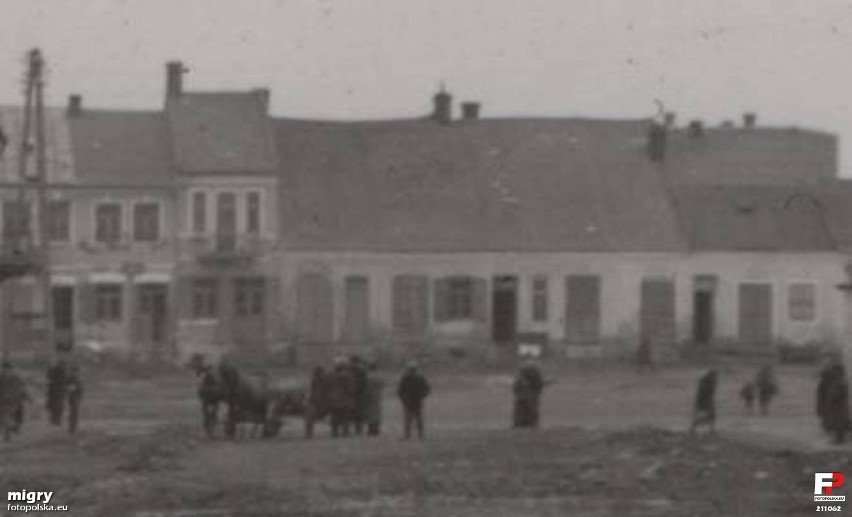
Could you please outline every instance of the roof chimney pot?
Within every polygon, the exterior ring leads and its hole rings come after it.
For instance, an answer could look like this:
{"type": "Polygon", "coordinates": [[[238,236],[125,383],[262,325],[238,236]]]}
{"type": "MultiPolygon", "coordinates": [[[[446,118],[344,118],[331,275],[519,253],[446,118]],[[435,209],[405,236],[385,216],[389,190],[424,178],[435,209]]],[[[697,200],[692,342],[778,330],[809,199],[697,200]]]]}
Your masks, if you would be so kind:
{"type": "Polygon", "coordinates": [[[749,128],[755,128],[757,121],[757,117],[756,113],[748,112],[743,115],[743,121],[744,127],[749,128]]]}
{"type": "Polygon", "coordinates": [[[432,117],[434,120],[442,124],[449,124],[452,119],[452,96],[448,93],[447,93],[442,85],[441,89],[433,98],[434,109],[432,117]]]}
{"type": "Polygon", "coordinates": [[[463,119],[466,120],[475,120],[479,119],[481,106],[479,102],[465,102],[461,104],[463,119]]]}
{"type": "Polygon", "coordinates": [[[181,61],[171,61],[166,64],[166,95],[167,99],[177,98],[182,94],[183,90],[183,83],[182,85],[183,74],[187,71],[181,61]]]}

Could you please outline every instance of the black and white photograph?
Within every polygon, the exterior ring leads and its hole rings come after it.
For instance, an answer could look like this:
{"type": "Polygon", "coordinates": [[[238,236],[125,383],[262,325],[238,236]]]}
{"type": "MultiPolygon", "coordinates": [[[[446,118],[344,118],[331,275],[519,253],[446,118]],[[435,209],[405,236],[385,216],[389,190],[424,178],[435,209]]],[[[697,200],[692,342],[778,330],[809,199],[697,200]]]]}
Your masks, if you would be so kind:
{"type": "Polygon", "coordinates": [[[851,514],[852,432],[847,368],[852,361],[852,0],[103,0],[0,0],[0,498],[0,515],[111,517],[771,517],[851,514]]]}

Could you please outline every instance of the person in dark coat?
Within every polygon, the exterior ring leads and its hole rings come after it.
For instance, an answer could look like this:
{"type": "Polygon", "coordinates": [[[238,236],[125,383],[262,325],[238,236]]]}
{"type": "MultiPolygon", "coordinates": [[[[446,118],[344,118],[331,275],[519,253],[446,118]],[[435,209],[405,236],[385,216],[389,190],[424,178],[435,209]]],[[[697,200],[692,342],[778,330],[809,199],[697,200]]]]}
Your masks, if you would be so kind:
{"type": "Polygon", "coordinates": [[[513,426],[517,428],[536,428],[539,424],[539,417],[540,397],[544,387],[544,381],[539,367],[531,360],[526,360],[518,371],[513,385],[514,399],[513,426]]]}
{"type": "Polygon", "coordinates": [[[72,363],[67,365],[66,376],[66,388],[68,407],[68,430],[69,434],[75,434],[78,427],[80,407],[83,394],[83,384],[78,366],[72,363]]]}
{"type": "Polygon", "coordinates": [[[349,366],[352,378],[353,394],[352,422],[354,429],[356,435],[362,435],[364,431],[365,419],[366,394],[368,379],[367,368],[360,356],[354,355],[349,358],[349,366]]]}
{"type": "Polygon", "coordinates": [[[816,407],[816,412],[822,428],[825,432],[829,432],[829,419],[827,407],[828,403],[828,394],[837,371],[835,367],[836,365],[832,363],[827,365],[821,370],[820,377],[817,388],[816,407]]]}
{"type": "Polygon", "coordinates": [[[365,395],[364,418],[367,429],[368,436],[377,436],[381,434],[382,408],[384,381],[377,375],[376,368],[376,364],[372,363],[369,367],[365,395]]]}
{"type": "Polygon", "coordinates": [[[431,391],[431,387],[426,379],[420,372],[416,363],[412,362],[408,364],[404,374],[400,379],[397,390],[397,394],[403,407],[404,413],[404,435],[403,439],[409,439],[411,435],[411,427],[415,426],[418,434],[418,438],[422,440],[424,437],[424,429],[423,406],[425,400],[429,395],[431,391]]]}
{"type": "Polygon", "coordinates": [[[9,440],[13,434],[17,434],[20,430],[24,420],[24,403],[30,400],[24,381],[17,373],[9,361],[3,361],[0,371],[0,425],[2,429],[4,440],[9,440]]]}
{"type": "Polygon", "coordinates": [[[711,368],[699,379],[696,394],[693,418],[690,430],[690,434],[695,434],[698,428],[705,425],[709,427],[711,433],[715,433],[715,424],[716,414],[715,397],[718,375],[716,370],[711,368]]]}
{"type": "Polygon", "coordinates": [[[46,399],[46,406],[51,424],[57,426],[62,424],[67,394],[66,363],[65,359],[58,359],[49,367],[46,373],[47,388],[46,399]]]}
{"type": "Polygon", "coordinates": [[[330,414],[332,437],[349,436],[354,407],[355,382],[347,360],[339,357],[335,362],[335,368],[330,376],[328,388],[329,389],[328,398],[330,414]]]}
{"type": "Polygon", "coordinates": [[[830,376],[828,384],[825,389],[824,398],[825,396],[823,411],[824,428],[834,437],[834,441],[839,444],[844,443],[846,434],[849,428],[849,414],[848,385],[845,372],[845,367],[841,364],[837,363],[832,368],[832,372],[830,376]]]}
{"type": "Polygon", "coordinates": [[[762,415],[767,415],[769,412],[769,407],[773,398],[774,398],[778,391],[777,383],[773,367],[766,364],[757,373],[755,379],[755,383],[757,390],[757,396],[760,409],[762,415]]]}
{"type": "Polygon", "coordinates": [[[322,366],[316,366],[312,372],[307,393],[305,409],[305,432],[307,438],[313,438],[313,429],[316,422],[324,418],[330,412],[329,403],[329,378],[327,373],[322,366]]]}

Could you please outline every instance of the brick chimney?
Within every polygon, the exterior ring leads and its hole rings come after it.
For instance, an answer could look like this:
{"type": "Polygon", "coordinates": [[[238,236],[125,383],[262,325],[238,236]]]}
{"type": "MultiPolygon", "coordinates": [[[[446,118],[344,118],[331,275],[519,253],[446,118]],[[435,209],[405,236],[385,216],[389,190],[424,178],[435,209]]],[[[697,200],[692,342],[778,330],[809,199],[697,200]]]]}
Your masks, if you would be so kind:
{"type": "Polygon", "coordinates": [[[79,94],[72,94],[68,96],[68,101],[66,113],[68,117],[76,117],[82,115],[82,96],[79,94]]]}
{"type": "Polygon", "coordinates": [[[443,86],[442,86],[440,91],[434,95],[433,100],[434,108],[432,116],[432,119],[442,124],[449,124],[452,119],[452,96],[446,92],[443,86]]]}
{"type": "Polygon", "coordinates": [[[182,62],[180,61],[171,61],[166,64],[166,98],[169,99],[179,97],[183,91],[183,85],[182,83],[183,75],[186,71],[182,62]]]}
{"type": "Polygon", "coordinates": [[[462,114],[463,120],[469,121],[478,120],[480,115],[480,111],[481,105],[479,102],[465,102],[461,104],[462,114]]]}
{"type": "Polygon", "coordinates": [[[757,121],[757,117],[756,113],[748,112],[743,115],[743,124],[745,128],[755,128],[757,121]]]}

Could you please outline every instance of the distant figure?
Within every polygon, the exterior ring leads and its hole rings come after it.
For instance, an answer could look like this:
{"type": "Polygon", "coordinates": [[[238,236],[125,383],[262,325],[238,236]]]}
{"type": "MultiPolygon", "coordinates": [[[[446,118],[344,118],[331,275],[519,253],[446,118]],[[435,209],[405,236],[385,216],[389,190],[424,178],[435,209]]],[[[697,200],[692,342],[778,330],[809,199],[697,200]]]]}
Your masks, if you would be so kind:
{"type": "Polygon", "coordinates": [[[653,358],[653,352],[651,340],[647,336],[643,335],[640,339],[637,349],[637,354],[636,359],[637,363],[637,367],[640,372],[645,371],[653,371],[654,367],[653,358]]]}
{"type": "Polygon", "coordinates": [[[740,396],[743,400],[745,404],[747,412],[749,415],[753,414],[753,409],[755,397],[756,386],[753,380],[748,380],[743,385],[740,392],[740,396]]]}
{"type": "Polygon", "coordinates": [[[425,377],[421,374],[415,362],[410,362],[407,367],[405,372],[398,384],[397,393],[403,407],[404,413],[404,435],[403,439],[408,440],[411,435],[411,427],[416,426],[418,437],[421,441],[424,437],[423,403],[430,393],[431,389],[429,384],[425,377]]]}
{"type": "Polygon", "coordinates": [[[381,434],[382,408],[384,381],[376,374],[376,364],[372,363],[369,367],[365,394],[364,417],[364,421],[367,427],[367,432],[368,436],[377,436],[381,434]]]}
{"type": "Polygon", "coordinates": [[[718,375],[715,369],[710,368],[699,380],[696,394],[694,411],[690,434],[695,434],[698,428],[705,425],[709,427],[711,433],[715,433],[715,420],[716,416],[715,405],[715,396],[718,375]]]}
{"type": "Polygon", "coordinates": [[[55,426],[61,425],[63,419],[67,394],[66,361],[62,358],[55,361],[47,370],[46,374],[47,388],[45,405],[49,415],[50,423],[55,426]]]}
{"type": "Polygon", "coordinates": [[[760,410],[762,415],[767,415],[769,412],[769,407],[773,398],[775,397],[778,391],[777,382],[773,367],[769,365],[765,365],[756,373],[755,382],[760,410]]]}
{"type": "Polygon", "coordinates": [[[844,443],[849,426],[848,387],[844,366],[838,362],[824,369],[818,388],[818,412],[822,422],[823,429],[834,437],[835,443],[844,443]]]}
{"type": "Polygon", "coordinates": [[[8,441],[12,435],[20,432],[24,419],[24,403],[30,400],[24,382],[14,369],[10,361],[5,360],[0,367],[0,425],[2,429],[4,440],[8,441]]]}
{"type": "Polygon", "coordinates": [[[75,434],[78,427],[80,406],[83,394],[83,385],[78,366],[72,363],[67,365],[66,382],[66,388],[68,404],[68,430],[69,434],[75,434]]]}
{"type": "Polygon", "coordinates": [[[367,368],[360,356],[354,355],[349,358],[349,367],[352,378],[352,400],[353,404],[351,416],[355,434],[360,436],[364,433],[365,417],[366,392],[368,379],[367,368]]]}
{"type": "Polygon", "coordinates": [[[513,386],[514,397],[513,428],[535,428],[539,426],[540,412],[540,397],[545,384],[540,370],[536,363],[530,358],[523,363],[516,376],[513,386]]]}
{"type": "Polygon", "coordinates": [[[349,436],[355,405],[355,383],[350,366],[345,358],[336,358],[335,367],[330,376],[328,387],[328,399],[330,414],[331,433],[333,437],[349,436]]]}
{"type": "Polygon", "coordinates": [[[312,371],[305,402],[305,437],[312,438],[314,434],[314,427],[316,423],[324,418],[329,412],[329,376],[322,366],[316,366],[312,371]]]}

